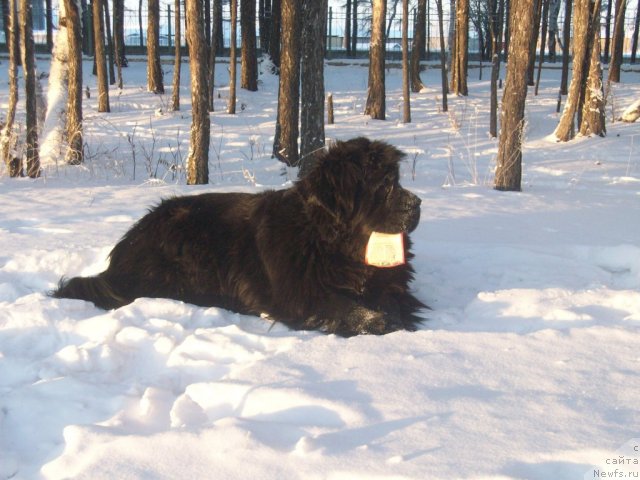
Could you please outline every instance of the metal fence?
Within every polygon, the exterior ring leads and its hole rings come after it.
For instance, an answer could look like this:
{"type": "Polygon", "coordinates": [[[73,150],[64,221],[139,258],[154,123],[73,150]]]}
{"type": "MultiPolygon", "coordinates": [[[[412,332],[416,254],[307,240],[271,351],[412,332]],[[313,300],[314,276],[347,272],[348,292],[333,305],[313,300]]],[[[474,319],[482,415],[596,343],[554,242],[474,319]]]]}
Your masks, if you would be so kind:
{"type": "MultiPolygon", "coordinates": [[[[369,50],[370,18],[371,13],[367,3],[360,7],[356,24],[357,32],[354,50],[347,48],[345,37],[346,17],[345,9],[341,7],[330,7],[327,20],[327,57],[332,58],[349,56],[354,57],[366,57],[369,50]]],[[[125,46],[128,53],[142,53],[146,51],[147,11],[144,5],[141,10],[126,7],[124,16],[125,46]]],[[[160,45],[162,53],[170,53],[175,46],[174,15],[173,2],[160,1],[160,45]]],[[[399,58],[401,54],[401,8],[396,11],[390,9],[387,13],[387,55],[391,58],[399,58]]],[[[428,1],[427,16],[427,39],[425,53],[427,59],[437,56],[440,46],[437,12],[433,1],[428,1]]],[[[635,9],[632,1],[627,8],[624,54],[628,56],[631,51],[631,37],[634,29],[635,9]]],[[[230,4],[223,4],[222,27],[223,51],[230,47],[230,4]]],[[[469,53],[472,58],[479,53],[481,44],[478,24],[472,21],[470,25],[469,38],[469,53]]],[[[36,45],[40,51],[45,51],[47,47],[46,30],[39,29],[33,31],[36,45]]],[[[409,13],[409,40],[413,38],[416,13],[414,8],[409,13]]],[[[449,13],[445,12],[444,20],[445,44],[448,44],[448,35],[450,23],[449,13]]],[[[89,45],[85,45],[85,51],[91,52],[91,31],[85,31],[85,39],[89,45]]],[[[91,8],[84,12],[85,25],[91,26],[91,8]]],[[[182,36],[179,40],[182,46],[186,46],[184,16],[182,20],[182,36]]],[[[6,50],[4,30],[0,28],[0,49],[6,50]]],[[[58,10],[54,6],[53,19],[54,35],[58,20],[58,10]]],[[[562,31],[564,19],[561,11],[559,21],[559,31],[562,31]]],[[[241,32],[238,25],[237,43],[239,43],[241,32]]],[[[258,34],[257,44],[260,49],[260,39],[258,34]]],[[[258,33],[260,26],[257,21],[256,30],[258,33]]]]}

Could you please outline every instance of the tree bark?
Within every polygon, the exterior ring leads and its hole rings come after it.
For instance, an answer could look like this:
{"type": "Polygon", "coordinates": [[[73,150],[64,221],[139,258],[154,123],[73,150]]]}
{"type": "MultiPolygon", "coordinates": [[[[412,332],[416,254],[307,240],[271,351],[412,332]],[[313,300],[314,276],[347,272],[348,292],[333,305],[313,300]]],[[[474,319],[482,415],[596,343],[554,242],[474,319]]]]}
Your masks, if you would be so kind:
{"type": "Polygon", "coordinates": [[[373,0],[372,23],[370,51],[369,74],[368,95],[366,104],[365,113],[369,115],[374,119],[385,120],[386,116],[385,107],[386,107],[385,78],[385,32],[386,10],[386,0],[373,0]]]}
{"type": "Polygon", "coordinates": [[[534,95],[538,96],[539,85],[541,76],[542,66],[544,59],[545,45],[547,32],[548,20],[549,0],[542,0],[543,4],[542,13],[542,24],[540,37],[541,41],[539,60],[535,84],[535,88],[534,95]]]}
{"type": "Polygon", "coordinates": [[[110,112],[109,93],[108,77],[107,70],[104,37],[104,30],[103,26],[104,22],[102,2],[105,0],[93,0],[93,21],[94,35],[95,57],[98,81],[98,112],[110,112]]]}
{"type": "Polygon", "coordinates": [[[255,0],[241,0],[241,88],[251,91],[256,91],[258,87],[257,52],[256,51],[256,5],[255,0]]]}
{"type": "MultiPolygon", "coordinates": [[[[500,57],[502,42],[502,25],[504,13],[504,0],[499,0],[496,11],[491,12],[490,25],[489,29],[492,37],[492,65],[490,89],[490,125],[489,132],[492,139],[498,136],[497,116],[498,108],[498,83],[500,71],[500,57]]],[[[496,8],[495,2],[492,8],[496,8]]]]}
{"type": "Polygon", "coordinates": [[[236,95],[237,73],[237,51],[236,47],[237,39],[237,0],[230,0],[231,17],[230,22],[231,22],[230,29],[230,66],[229,95],[227,109],[228,114],[236,114],[236,95]]]}
{"type": "Polygon", "coordinates": [[[163,74],[160,61],[159,46],[159,0],[148,0],[148,17],[147,40],[147,60],[148,64],[147,69],[148,91],[158,94],[164,93],[163,74]]]}
{"type": "Polygon", "coordinates": [[[640,5],[639,3],[636,13],[634,31],[632,38],[632,47],[630,63],[635,65],[638,45],[639,34],[640,28],[640,5]]]}
{"type": "Polygon", "coordinates": [[[211,35],[212,41],[209,53],[209,111],[214,112],[214,103],[215,98],[214,94],[215,66],[217,52],[222,48],[220,35],[221,33],[222,4],[222,0],[214,0],[213,3],[212,31],[211,35]]]}
{"type": "Polygon", "coordinates": [[[187,163],[188,167],[187,180],[188,185],[208,184],[208,160],[210,136],[210,123],[208,105],[208,64],[207,47],[204,32],[204,22],[202,4],[202,0],[185,0],[186,9],[185,13],[189,54],[191,78],[192,121],[191,132],[191,141],[189,155],[187,163]]]}
{"type": "Polygon", "coordinates": [[[180,110],[180,92],[181,70],[181,15],[180,0],[174,0],[174,29],[175,33],[174,58],[174,67],[172,87],[172,110],[176,111],[180,110]]]}
{"type": "Polygon", "coordinates": [[[559,34],[558,25],[558,18],[561,4],[561,0],[551,0],[549,10],[549,17],[548,40],[549,61],[555,64],[556,60],[556,38],[559,34]]]}
{"type": "Polygon", "coordinates": [[[409,20],[408,7],[408,0],[403,0],[402,9],[403,7],[402,22],[402,68],[403,76],[402,74],[403,92],[403,123],[411,123],[410,97],[410,86],[409,63],[408,38],[408,24],[409,20]]]}
{"type": "Polygon", "coordinates": [[[590,26],[588,34],[589,42],[589,71],[584,93],[584,99],[580,129],[581,135],[590,135],[592,134],[604,137],[606,133],[605,116],[605,107],[601,65],[600,60],[601,55],[600,38],[600,8],[601,0],[591,2],[590,9],[591,13],[590,26]]]}
{"type": "Polygon", "coordinates": [[[578,127],[580,128],[582,121],[582,115],[590,63],[594,43],[593,38],[596,29],[593,10],[600,8],[600,0],[590,5],[590,0],[575,0],[573,71],[569,92],[562,116],[554,134],[561,141],[567,141],[575,137],[576,114],[578,114],[578,127]]]}
{"type": "Polygon", "coordinates": [[[457,95],[468,96],[467,77],[469,25],[469,0],[457,0],[456,7],[456,25],[454,51],[452,62],[452,93],[457,95]]]}
{"type": "Polygon", "coordinates": [[[64,0],[66,19],[68,50],[68,83],[69,93],[67,101],[66,124],[66,134],[68,146],[65,158],[68,164],[79,165],[84,161],[83,148],[83,134],[82,83],[83,78],[82,61],[82,34],[81,13],[75,0],[64,0]]]}
{"type": "Polygon", "coordinates": [[[281,27],[282,11],[281,4],[282,0],[272,0],[272,11],[269,47],[269,55],[274,68],[274,73],[278,73],[280,66],[280,60],[281,54],[280,50],[281,44],[281,27]]]}
{"type": "Polygon", "coordinates": [[[534,14],[534,0],[513,0],[510,6],[510,39],[506,81],[502,103],[501,128],[497,158],[497,166],[494,185],[495,189],[506,191],[521,191],[522,161],[522,141],[525,120],[524,116],[527,91],[527,69],[531,52],[530,45],[533,27],[531,20],[534,14]]]}
{"type": "Polygon", "coordinates": [[[19,177],[22,173],[22,159],[14,155],[14,147],[15,143],[13,131],[13,127],[19,95],[18,90],[18,76],[19,48],[15,48],[19,43],[19,31],[17,13],[17,0],[9,0],[8,7],[8,24],[5,24],[8,29],[8,34],[9,64],[8,68],[9,86],[9,94],[8,107],[5,125],[2,131],[2,156],[7,168],[10,177],[19,177]]]}
{"type": "Polygon", "coordinates": [[[328,4],[328,0],[303,0],[302,22],[305,33],[301,39],[302,46],[301,65],[301,116],[300,141],[301,159],[299,176],[303,177],[310,171],[315,163],[315,153],[322,149],[325,144],[324,115],[324,54],[326,39],[326,24],[328,4]]]}
{"type": "Polygon", "coordinates": [[[534,0],[535,5],[534,9],[533,28],[530,44],[531,53],[530,51],[528,70],[528,85],[532,86],[535,85],[535,80],[534,76],[535,68],[535,63],[538,39],[540,31],[540,24],[542,5],[543,0],[534,0]]]}
{"type": "Polygon", "coordinates": [[[562,67],[560,91],[560,95],[567,95],[568,91],[568,80],[569,58],[569,54],[571,39],[571,28],[572,6],[573,1],[565,1],[565,18],[563,30],[563,38],[562,67]]]}
{"type": "Polygon", "coordinates": [[[620,82],[620,72],[623,55],[624,29],[624,24],[626,5],[627,4],[626,0],[616,0],[616,11],[613,41],[612,43],[611,60],[609,66],[608,82],[612,82],[616,83],[620,82]]]}
{"type": "Polygon", "coordinates": [[[448,84],[446,62],[446,55],[443,22],[443,13],[442,0],[436,0],[438,15],[439,32],[440,42],[441,79],[442,93],[442,112],[448,112],[448,102],[447,98],[448,88],[448,84]]]}
{"type": "Polygon", "coordinates": [[[280,160],[291,166],[297,166],[299,159],[298,149],[299,123],[300,71],[300,36],[301,0],[282,0],[282,30],[281,37],[282,41],[278,105],[278,109],[273,154],[280,160]]]}
{"type": "Polygon", "coordinates": [[[40,177],[40,166],[38,140],[38,130],[36,96],[36,78],[34,48],[34,42],[32,28],[32,8],[31,1],[27,0],[21,0],[20,5],[20,30],[23,43],[22,54],[22,63],[24,72],[26,107],[26,151],[27,149],[26,161],[27,175],[32,178],[40,177]]]}
{"type": "Polygon", "coordinates": [[[416,15],[417,16],[411,52],[411,90],[416,93],[421,91],[425,86],[420,77],[420,61],[425,50],[426,22],[426,14],[427,0],[418,0],[418,3],[416,15]]]}

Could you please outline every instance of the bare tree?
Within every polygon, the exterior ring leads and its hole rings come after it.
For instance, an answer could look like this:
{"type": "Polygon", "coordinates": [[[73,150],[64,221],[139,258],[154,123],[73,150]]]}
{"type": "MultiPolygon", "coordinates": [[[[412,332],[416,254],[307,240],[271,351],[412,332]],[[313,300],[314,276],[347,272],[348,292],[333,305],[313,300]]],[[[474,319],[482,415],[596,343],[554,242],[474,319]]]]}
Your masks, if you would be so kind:
{"type": "Polygon", "coordinates": [[[256,4],[255,0],[241,0],[241,88],[251,91],[256,91],[258,88],[257,54],[256,47],[256,4]]]}
{"type": "Polygon", "coordinates": [[[539,85],[541,76],[542,66],[544,59],[545,45],[547,32],[548,22],[548,12],[549,8],[550,0],[542,0],[543,4],[542,9],[542,24],[540,37],[541,41],[539,60],[535,84],[535,88],[534,95],[538,95],[539,85]]]}
{"type": "Polygon", "coordinates": [[[531,52],[530,45],[533,26],[531,19],[534,13],[534,0],[515,0],[510,2],[510,37],[506,82],[502,104],[501,127],[497,158],[497,165],[494,184],[494,189],[508,191],[521,191],[522,161],[522,143],[525,119],[524,115],[527,90],[527,69],[531,52]]]}
{"type": "Polygon", "coordinates": [[[280,60],[281,52],[280,54],[281,38],[281,23],[282,11],[281,4],[282,0],[272,0],[271,17],[270,27],[269,54],[270,58],[275,70],[274,74],[280,69],[280,60]]]}
{"type": "Polygon", "coordinates": [[[468,55],[469,21],[469,0],[457,0],[456,5],[456,21],[454,47],[454,51],[452,61],[452,68],[451,89],[453,94],[465,96],[468,96],[467,77],[468,55]]]}
{"type": "Polygon", "coordinates": [[[325,145],[324,114],[324,49],[326,41],[326,24],[328,4],[328,0],[303,0],[302,15],[302,22],[305,33],[301,39],[302,48],[301,61],[301,111],[300,146],[301,162],[299,176],[303,177],[313,167],[315,153],[325,145]]]}
{"type": "Polygon", "coordinates": [[[124,0],[113,0],[113,32],[114,54],[117,73],[117,85],[119,89],[123,89],[123,82],[122,71],[123,63],[127,61],[124,56],[124,0]]]}
{"type": "Polygon", "coordinates": [[[386,116],[385,67],[385,32],[386,10],[386,0],[373,0],[372,9],[372,25],[371,30],[369,72],[368,91],[365,113],[369,115],[374,119],[384,120],[386,116]]]}
{"type": "Polygon", "coordinates": [[[259,0],[259,10],[258,15],[259,27],[260,43],[260,47],[263,52],[269,52],[271,11],[271,0],[259,0]]]}
{"type": "Polygon", "coordinates": [[[297,165],[299,159],[298,148],[299,129],[298,124],[299,119],[300,47],[300,24],[302,0],[282,0],[282,8],[281,57],[277,117],[274,142],[273,153],[278,159],[290,165],[297,165]]]}
{"type": "Polygon", "coordinates": [[[216,54],[222,48],[220,35],[221,33],[222,5],[222,0],[213,0],[213,14],[212,23],[211,42],[209,54],[209,108],[210,112],[214,112],[214,89],[216,54]]]}
{"type": "Polygon", "coordinates": [[[148,17],[147,40],[147,69],[148,91],[158,94],[164,93],[163,74],[160,61],[159,48],[159,0],[148,0],[148,17]]]}
{"type": "Polygon", "coordinates": [[[204,33],[204,24],[202,0],[185,0],[186,34],[189,52],[191,79],[192,120],[190,149],[187,164],[187,183],[191,185],[208,183],[208,160],[210,136],[210,123],[208,105],[208,60],[206,39],[204,33]]]}
{"type": "Polygon", "coordinates": [[[624,31],[624,27],[625,13],[627,2],[626,0],[616,0],[616,10],[614,32],[611,53],[611,60],[609,66],[608,82],[620,82],[620,72],[623,55],[624,31]]]}
{"type": "Polygon", "coordinates": [[[569,54],[571,38],[571,27],[572,7],[573,1],[565,1],[564,24],[563,28],[562,65],[560,92],[561,95],[567,95],[568,91],[568,78],[569,60],[570,56],[569,54]]]}
{"type": "Polygon", "coordinates": [[[21,37],[23,42],[22,57],[22,63],[24,72],[26,107],[26,163],[27,175],[32,178],[37,178],[40,174],[40,166],[38,140],[38,128],[36,98],[36,82],[35,59],[34,43],[32,27],[32,3],[28,0],[20,0],[20,25],[21,37]]]}
{"type": "Polygon", "coordinates": [[[551,0],[549,8],[548,33],[548,40],[549,60],[554,64],[556,60],[556,38],[559,34],[558,24],[558,20],[561,3],[561,0],[551,0]]]}
{"type": "Polygon", "coordinates": [[[230,22],[231,22],[230,29],[230,64],[229,95],[227,109],[227,113],[232,114],[236,114],[236,95],[237,73],[237,50],[236,46],[237,40],[237,0],[230,0],[231,17],[230,22]]]}
{"type": "Polygon", "coordinates": [[[491,137],[494,138],[498,135],[497,125],[498,99],[498,84],[500,69],[500,56],[502,45],[502,29],[504,14],[505,0],[498,0],[497,5],[496,2],[492,2],[490,17],[490,21],[489,30],[492,37],[492,65],[490,89],[490,125],[489,132],[491,137]]]}
{"type": "Polygon", "coordinates": [[[174,52],[174,67],[172,87],[172,110],[176,111],[180,110],[180,92],[181,70],[181,15],[180,0],[174,0],[174,29],[175,33],[174,52]]]}
{"type": "Polygon", "coordinates": [[[426,40],[426,14],[427,0],[418,0],[416,16],[415,28],[411,53],[411,64],[410,68],[411,76],[411,90],[414,92],[419,92],[425,87],[420,77],[420,61],[424,53],[426,40]]]}
{"type": "Polygon", "coordinates": [[[403,123],[411,123],[410,97],[410,86],[409,63],[408,38],[408,24],[409,20],[408,7],[408,0],[403,0],[402,9],[403,7],[402,20],[402,67],[403,77],[402,81],[403,85],[403,123]]]}
{"type": "Polygon", "coordinates": [[[597,16],[599,25],[599,15],[594,14],[594,9],[599,10],[601,0],[596,0],[592,5],[589,0],[575,0],[573,72],[566,103],[561,119],[554,133],[558,140],[566,142],[575,136],[576,113],[578,117],[578,126],[580,126],[585,93],[588,83],[587,78],[590,67],[591,52],[593,48],[596,25],[595,20],[597,16]]]}
{"type": "Polygon", "coordinates": [[[436,0],[438,15],[439,32],[440,42],[441,79],[442,93],[442,108],[443,112],[448,112],[448,102],[447,98],[448,88],[448,84],[446,62],[446,55],[443,22],[443,13],[442,0],[436,0]]]}
{"type": "Polygon", "coordinates": [[[636,14],[634,28],[634,32],[632,38],[631,56],[630,63],[635,65],[638,45],[639,34],[640,30],[640,3],[636,10],[636,14]]]}
{"type": "Polygon", "coordinates": [[[105,45],[104,38],[104,19],[102,2],[105,0],[93,0],[93,19],[94,35],[95,57],[98,81],[98,112],[110,112],[108,77],[107,71],[105,45]]]}
{"type": "Polygon", "coordinates": [[[602,79],[600,35],[600,0],[590,1],[590,9],[591,15],[588,36],[588,59],[584,60],[589,62],[589,71],[586,83],[584,87],[584,100],[580,124],[580,132],[583,136],[592,134],[600,136],[605,136],[606,132],[605,117],[605,105],[602,79]]]}
{"type": "Polygon", "coordinates": [[[66,18],[65,23],[67,31],[68,55],[68,80],[69,94],[67,100],[66,123],[66,134],[68,146],[65,158],[67,163],[75,165],[82,163],[84,159],[83,148],[83,135],[82,86],[82,30],[81,13],[75,0],[64,0],[64,6],[66,18]]]}
{"type": "Polygon", "coordinates": [[[535,80],[534,76],[535,68],[535,63],[538,40],[540,32],[540,25],[542,6],[543,0],[534,0],[534,16],[531,20],[533,23],[533,29],[530,44],[530,51],[528,70],[528,85],[532,86],[535,85],[535,80]]]}
{"type": "Polygon", "coordinates": [[[9,97],[7,114],[4,127],[2,131],[2,157],[7,167],[10,177],[19,177],[22,173],[22,159],[13,152],[15,142],[14,137],[13,128],[18,100],[18,75],[19,49],[15,48],[19,41],[19,31],[17,13],[17,0],[9,0],[8,7],[8,24],[4,24],[8,27],[8,34],[9,64],[8,68],[9,84],[9,97]]]}

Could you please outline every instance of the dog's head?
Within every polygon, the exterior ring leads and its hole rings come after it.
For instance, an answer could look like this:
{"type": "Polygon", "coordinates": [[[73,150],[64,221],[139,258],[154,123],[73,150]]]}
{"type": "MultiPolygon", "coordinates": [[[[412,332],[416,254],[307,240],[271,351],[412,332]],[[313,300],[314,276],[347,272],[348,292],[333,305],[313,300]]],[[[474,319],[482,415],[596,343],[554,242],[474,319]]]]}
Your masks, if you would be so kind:
{"type": "Polygon", "coordinates": [[[319,158],[315,167],[301,182],[300,186],[306,193],[307,203],[314,216],[324,217],[320,222],[332,224],[332,228],[350,233],[358,231],[364,234],[369,234],[374,231],[385,233],[407,233],[412,231],[418,226],[420,215],[420,198],[399,185],[399,162],[405,157],[402,152],[389,144],[361,137],[343,142],[338,142],[319,158]]]}

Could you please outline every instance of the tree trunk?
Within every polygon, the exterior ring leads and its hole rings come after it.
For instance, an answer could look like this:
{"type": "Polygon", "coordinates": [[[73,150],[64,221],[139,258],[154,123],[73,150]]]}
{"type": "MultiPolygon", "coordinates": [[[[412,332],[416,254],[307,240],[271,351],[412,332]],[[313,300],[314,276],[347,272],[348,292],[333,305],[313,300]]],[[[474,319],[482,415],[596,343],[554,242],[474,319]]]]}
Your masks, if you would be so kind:
{"type": "Polygon", "coordinates": [[[558,140],[563,141],[567,141],[571,139],[575,136],[575,119],[576,113],[581,112],[581,108],[584,97],[584,88],[586,83],[587,71],[589,64],[588,60],[590,53],[588,49],[590,17],[589,0],[575,0],[575,7],[573,53],[573,73],[567,99],[561,119],[554,133],[558,140]]]}
{"type": "Polygon", "coordinates": [[[345,5],[346,12],[345,13],[344,39],[344,47],[346,51],[346,56],[350,59],[352,57],[351,46],[351,12],[352,0],[346,0],[345,5]]]}
{"type": "Polygon", "coordinates": [[[452,93],[457,95],[468,96],[467,79],[469,24],[469,0],[457,0],[456,7],[456,28],[452,70],[452,93]]]}
{"type": "Polygon", "coordinates": [[[237,0],[230,0],[231,17],[230,22],[230,64],[229,95],[227,109],[227,114],[236,114],[236,95],[237,73],[237,51],[236,47],[237,39],[237,0]]]}
{"type": "Polygon", "coordinates": [[[547,31],[548,21],[549,0],[543,0],[542,19],[542,30],[540,35],[541,41],[539,60],[536,79],[535,86],[535,90],[534,95],[538,95],[539,86],[541,75],[542,65],[544,61],[545,44],[547,31]]]}
{"type": "Polygon", "coordinates": [[[38,140],[38,130],[36,96],[36,79],[34,47],[34,43],[32,27],[32,6],[30,0],[21,0],[20,5],[20,30],[23,43],[22,56],[22,63],[24,72],[26,107],[26,147],[27,151],[26,160],[27,175],[32,178],[37,178],[40,174],[40,166],[38,140]]]}
{"type": "Polygon", "coordinates": [[[181,15],[180,0],[174,0],[174,20],[175,42],[174,49],[174,67],[172,89],[172,110],[176,111],[180,110],[180,92],[181,70],[181,15]]]}
{"type": "Polygon", "coordinates": [[[624,25],[626,5],[627,4],[626,0],[616,0],[616,16],[612,46],[611,57],[609,68],[608,82],[620,83],[620,72],[623,56],[624,32],[624,25]]]}
{"type": "Polygon", "coordinates": [[[556,60],[556,36],[559,36],[558,29],[558,18],[561,4],[561,0],[551,0],[549,10],[549,20],[548,39],[549,61],[555,64],[556,60]]]}
{"type": "Polygon", "coordinates": [[[630,63],[635,65],[638,45],[639,34],[640,28],[640,5],[639,3],[636,13],[634,31],[632,38],[632,47],[630,63]]]}
{"type": "Polygon", "coordinates": [[[220,32],[222,12],[222,0],[213,0],[213,7],[212,30],[211,36],[212,40],[209,53],[209,111],[214,112],[214,103],[215,98],[214,94],[215,66],[217,53],[222,47],[219,42],[221,42],[220,36],[220,32]]]}
{"type": "Polygon", "coordinates": [[[446,54],[443,23],[443,13],[442,0],[436,0],[438,15],[439,32],[440,42],[441,79],[442,93],[442,112],[448,112],[448,99],[447,101],[448,85],[446,63],[446,54]]]}
{"type": "Polygon", "coordinates": [[[259,14],[258,12],[259,20],[260,48],[262,53],[265,53],[269,51],[269,37],[270,31],[271,9],[271,0],[259,0],[259,14]]]}
{"type": "Polygon", "coordinates": [[[192,121],[190,147],[187,165],[187,184],[208,184],[208,162],[210,135],[210,123],[208,107],[208,61],[206,39],[204,33],[204,24],[202,4],[202,0],[186,0],[185,14],[190,66],[192,111],[192,121]]]}
{"type": "Polygon", "coordinates": [[[104,39],[104,30],[103,26],[104,22],[102,0],[93,0],[93,20],[94,36],[95,54],[98,82],[98,112],[110,112],[109,95],[109,90],[107,70],[104,39]]]}
{"type": "MultiPolygon", "coordinates": [[[[504,0],[499,0],[498,9],[491,12],[490,25],[490,31],[492,38],[492,64],[490,94],[490,124],[489,133],[492,138],[496,138],[498,134],[497,118],[498,106],[498,83],[500,71],[500,57],[502,42],[501,43],[502,30],[501,26],[503,21],[504,11],[504,0]]],[[[492,8],[496,8],[495,3],[492,8]]]]}
{"type": "Polygon", "coordinates": [[[299,158],[298,153],[299,117],[300,51],[300,36],[301,0],[282,0],[282,43],[277,117],[273,154],[280,160],[291,166],[297,165],[299,158]]]}
{"type": "Polygon", "coordinates": [[[108,0],[103,0],[104,17],[104,21],[107,44],[108,64],[109,80],[109,84],[112,85],[116,84],[115,73],[114,46],[113,42],[113,38],[111,30],[111,21],[110,17],[108,4],[108,0]]]}
{"type": "Polygon", "coordinates": [[[159,0],[148,0],[148,17],[147,40],[147,69],[148,91],[158,94],[164,93],[163,74],[160,61],[159,46],[159,0]]]}
{"type": "Polygon", "coordinates": [[[611,20],[613,0],[607,0],[607,10],[605,18],[605,33],[604,56],[604,60],[603,58],[604,63],[609,63],[610,46],[611,38],[611,20]]]}
{"type": "Polygon", "coordinates": [[[370,52],[369,72],[368,95],[366,104],[365,113],[369,115],[374,119],[385,120],[386,116],[385,107],[386,102],[385,85],[385,36],[386,0],[373,0],[372,22],[370,52]]]}
{"type": "Polygon", "coordinates": [[[53,17],[52,0],[45,0],[45,6],[46,28],[46,39],[47,51],[52,53],[53,47],[53,17]]]}
{"type": "MultiPolygon", "coordinates": [[[[125,51],[124,19],[124,0],[113,0],[114,36],[114,40],[116,60],[116,66],[122,67],[126,67],[128,63],[126,58],[125,51]]],[[[121,84],[121,80],[119,80],[119,84],[121,84]]]]}
{"type": "Polygon", "coordinates": [[[535,79],[534,77],[537,46],[540,30],[540,24],[542,5],[543,0],[534,0],[535,5],[533,21],[533,29],[530,44],[530,51],[528,70],[528,85],[532,86],[535,85],[535,79]]]}
{"type": "Polygon", "coordinates": [[[425,86],[420,77],[420,61],[425,50],[426,22],[426,14],[427,0],[418,0],[417,13],[416,12],[417,18],[415,24],[415,28],[411,53],[411,65],[410,69],[411,73],[411,90],[416,93],[421,91],[425,86]]]}
{"type": "Polygon", "coordinates": [[[502,103],[501,128],[497,158],[497,166],[494,186],[496,190],[513,191],[521,191],[522,157],[522,140],[525,120],[524,116],[527,91],[527,69],[531,52],[530,45],[533,27],[531,20],[534,14],[534,0],[513,0],[510,6],[510,39],[506,81],[502,103]]]}
{"type": "Polygon", "coordinates": [[[69,93],[67,101],[66,122],[66,134],[68,147],[65,158],[68,163],[74,165],[80,164],[84,161],[83,148],[83,134],[82,85],[82,34],[81,13],[75,0],[64,0],[64,5],[66,16],[67,39],[68,45],[68,83],[69,93]]]}
{"type": "Polygon", "coordinates": [[[301,63],[301,108],[300,151],[301,159],[299,176],[303,177],[310,171],[314,164],[315,154],[325,146],[324,116],[324,49],[326,41],[326,25],[328,4],[328,0],[304,0],[302,10],[302,23],[305,33],[301,39],[302,46],[301,63]]]}
{"type": "Polygon", "coordinates": [[[241,0],[241,87],[250,91],[256,91],[258,87],[257,52],[256,51],[256,7],[255,0],[241,0]]]}
{"type": "Polygon", "coordinates": [[[352,18],[351,41],[351,52],[353,58],[357,57],[358,28],[358,0],[352,0],[352,18]]]}
{"type": "Polygon", "coordinates": [[[113,22],[114,24],[113,29],[114,53],[117,75],[117,85],[119,89],[123,88],[122,68],[124,59],[124,21],[123,17],[124,13],[124,0],[113,0],[113,22]]]}
{"type": "Polygon", "coordinates": [[[411,123],[410,98],[409,52],[408,49],[408,25],[409,21],[408,0],[403,0],[402,29],[402,66],[403,100],[403,123],[411,123]]]}
{"type": "Polygon", "coordinates": [[[280,64],[281,28],[281,23],[282,15],[281,0],[272,0],[272,11],[269,47],[269,55],[274,68],[274,73],[279,72],[280,64]]]}
{"type": "Polygon", "coordinates": [[[8,7],[8,24],[5,24],[8,29],[8,34],[9,64],[8,68],[9,86],[9,94],[8,107],[5,125],[2,131],[2,157],[7,167],[8,173],[10,177],[17,177],[22,175],[22,159],[14,154],[15,137],[13,132],[13,128],[18,100],[18,64],[19,60],[18,56],[19,48],[15,48],[19,41],[19,24],[17,16],[17,0],[9,0],[8,7]]]}
{"type": "Polygon", "coordinates": [[[563,30],[563,38],[562,67],[560,93],[562,95],[567,95],[568,91],[568,80],[569,58],[571,38],[572,1],[565,1],[565,18],[563,30]]]}
{"type": "Polygon", "coordinates": [[[592,134],[604,137],[606,133],[605,116],[605,107],[601,65],[600,60],[601,53],[600,40],[600,8],[601,0],[591,2],[590,9],[591,13],[590,26],[588,34],[589,42],[589,71],[584,93],[584,99],[580,129],[581,135],[590,135],[592,134]]]}

